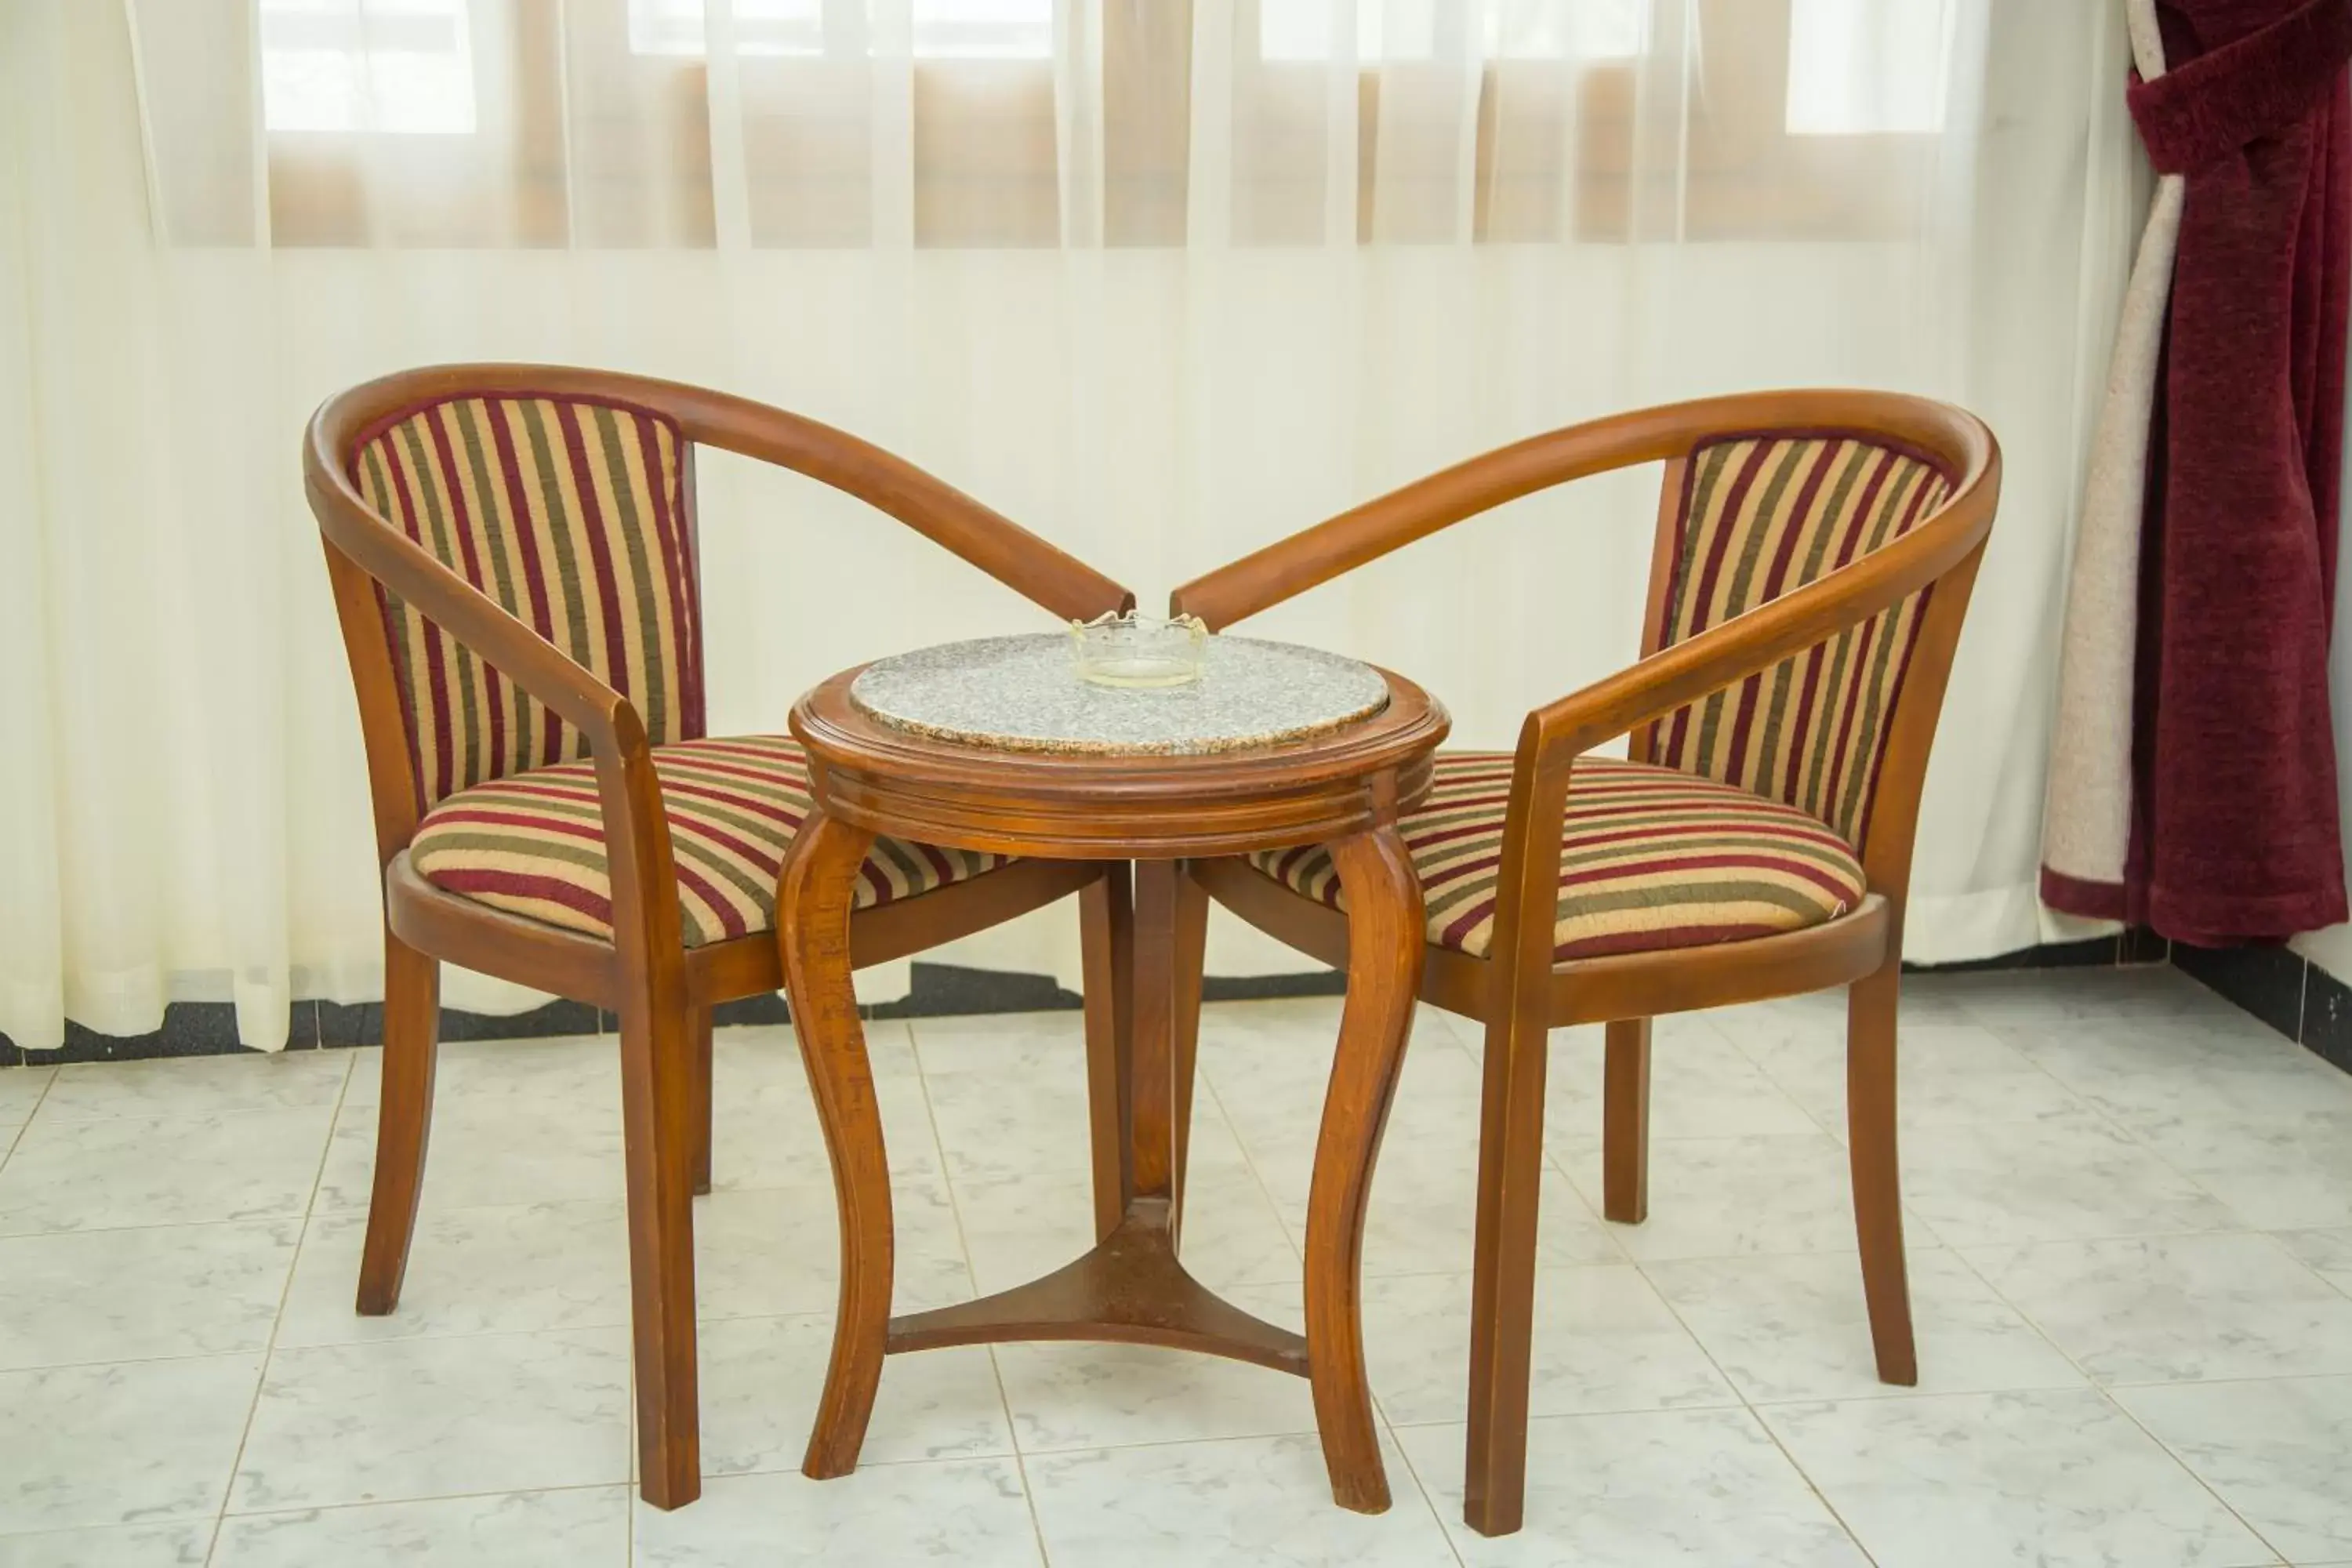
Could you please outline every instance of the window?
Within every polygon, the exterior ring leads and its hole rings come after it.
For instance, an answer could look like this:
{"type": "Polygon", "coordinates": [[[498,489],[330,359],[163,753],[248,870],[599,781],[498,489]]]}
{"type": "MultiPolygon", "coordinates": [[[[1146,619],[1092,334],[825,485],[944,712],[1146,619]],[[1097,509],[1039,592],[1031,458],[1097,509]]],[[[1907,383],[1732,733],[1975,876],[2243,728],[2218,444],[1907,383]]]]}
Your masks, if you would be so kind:
{"type": "Polygon", "coordinates": [[[1052,58],[1054,39],[1054,0],[914,0],[911,17],[913,52],[919,58],[1045,60],[1052,58]]]}
{"type": "MultiPolygon", "coordinates": [[[[1471,0],[1356,0],[1356,58],[1365,64],[1431,58],[1435,54],[1441,26],[1478,15],[1485,58],[1623,58],[1641,53],[1644,39],[1646,0],[1486,0],[1481,8],[1471,0]]],[[[1268,61],[1325,60],[1333,56],[1332,0],[1259,0],[1259,58],[1268,61]]]]}
{"type": "MultiPolygon", "coordinates": [[[[1054,36],[1053,0],[912,0],[912,53],[919,58],[1045,60],[1052,58],[1054,36]]],[[[814,57],[827,53],[826,21],[828,0],[731,0],[731,25],[738,54],[776,57],[814,57]]],[[[706,0],[629,0],[630,50],[640,55],[702,56],[706,49],[706,0]]],[[[837,26],[845,15],[853,37],[863,36],[871,23],[865,0],[829,0],[837,26]]]]}
{"type": "Polygon", "coordinates": [[[1785,127],[1790,135],[1840,135],[1940,132],[1944,125],[1946,66],[1951,20],[1946,0],[1790,0],[1785,127]]]}
{"type": "MultiPolygon", "coordinates": [[[[824,48],[823,0],[732,0],[731,25],[739,54],[791,57],[821,55],[824,48]]],[[[635,54],[700,57],[705,53],[705,0],[629,0],[628,46],[635,54]]]]}
{"type": "Polygon", "coordinates": [[[265,125],[272,132],[473,134],[478,121],[467,0],[260,0],[259,15],[265,125]]]}

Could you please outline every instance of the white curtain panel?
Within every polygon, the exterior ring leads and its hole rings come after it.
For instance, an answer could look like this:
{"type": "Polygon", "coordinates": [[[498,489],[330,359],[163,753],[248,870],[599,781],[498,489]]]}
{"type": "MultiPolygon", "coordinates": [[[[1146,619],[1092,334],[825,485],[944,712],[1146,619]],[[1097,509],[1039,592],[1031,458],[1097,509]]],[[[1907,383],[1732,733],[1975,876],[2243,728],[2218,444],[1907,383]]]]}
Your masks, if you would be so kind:
{"type": "MultiPolygon", "coordinates": [[[[1986,416],[2006,443],[2008,484],[1928,779],[1907,941],[1916,959],[1980,957],[2051,935],[2033,893],[2069,517],[2136,226],[2121,17],[2089,0],[12,0],[0,13],[0,1033],[47,1047],[68,1016],[109,1033],[152,1028],[171,998],[233,998],[248,1043],[279,1040],[290,998],[376,995],[379,902],[354,708],[295,457],[302,420],[331,391],[396,367],[447,359],[540,359],[621,367],[719,385],[839,424],[927,466],[1128,583],[1150,607],[1174,584],[1432,468],[1529,433],[1652,402],[1772,384],[1864,384],[1954,398],[1986,416]]],[[[1634,655],[1657,474],[1641,469],[1519,502],[1286,605],[1248,628],[1379,658],[1443,695],[1462,745],[1508,748],[1523,713],[1634,655]]],[[[800,689],[851,662],[928,641],[1045,626],[1038,613],[888,521],[790,478],[706,455],[700,484],[714,731],[777,731],[800,689]]],[[[1056,909],[938,956],[1076,979],[1075,919],[1056,909]]],[[[1297,970],[1302,960],[1221,923],[1213,971],[1297,970]]],[[[513,1007],[527,995],[453,974],[453,1004],[513,1007]]]]}

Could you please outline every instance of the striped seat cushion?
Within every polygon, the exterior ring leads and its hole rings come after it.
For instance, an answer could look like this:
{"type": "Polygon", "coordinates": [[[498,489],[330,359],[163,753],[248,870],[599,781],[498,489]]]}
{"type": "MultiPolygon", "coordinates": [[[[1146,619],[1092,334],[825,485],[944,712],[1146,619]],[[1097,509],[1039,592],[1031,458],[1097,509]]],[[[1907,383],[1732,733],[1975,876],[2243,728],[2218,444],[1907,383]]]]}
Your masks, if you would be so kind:
{"type": "MultiPolygon", "coordinates": [[[[1661,642],[1669,647],[1798,588],[1892,542],[1934,513],[1952,493],[1948,477],[1927,458],[1870,437],[1814,434],[1724,437],[1696,447],[1685,462],[1661,642]]],[[[1854,845],[1865,843],[1873,789],[1927,595],[1924,591],[1841,635],[1677,711],[1656,725],[1654,761],[1796,805],[1854,845]]]]}
{"type": "MultiPolygon", "coordinates": [[[[450,398],[394,416],[358,443],[352,478],[371,506],[451,569],[635,705],[655,744],[695,738],[704,733],[697,596],[685,474],[687,445],[674,423],[652,412],[592,398],[499,395],[450,398]]],[[[396,597],[379,592],[421,807],[485,781],[585,755],[578,731],[396,597]]]]}
{"type": "MultiPolygon", "coordinates": [[[[1804,812],[1715,781],[1657,766],[1604,757],[1578,761],[1568,795],[1554,939],[1556,961],[1736,941],[1820,925],[1855,907],[1866,889],[1863,872],[1848,845],[1804,812]]],[[[1486,957],[1493,935],[1497,879],[1513,760],[1509,753],[1447,753],[1437,757],[1432,794],[1401,825],[1425,895],[1428,942],[1477,957],[1486,957]]],[[[1330,858],[1320,846],[1257,853],[1251,864],[1293,890],[1332,908],[1345,909],[1330,858]]]]}
{"type": "MultiPolygon", "coordinates": [[[[408,850],[414,869],[435,886],[509,912],[606,940],[613,934],[611,882],[593,762],[585,761],[515,774],[458,792],[437,804],[424,817],[408,850]]],[[[692,947],[772,930],[777,874],[792,838],[812,808],[805,757],[785,736],[698,740],[654,749],[653,759],[672,837],[686,946],[692,947]]],[[[855,892],[855,908],[871,908],[970,879],[1006,863],[1005,857],[883,838],[874,842],[855,892]]]]}

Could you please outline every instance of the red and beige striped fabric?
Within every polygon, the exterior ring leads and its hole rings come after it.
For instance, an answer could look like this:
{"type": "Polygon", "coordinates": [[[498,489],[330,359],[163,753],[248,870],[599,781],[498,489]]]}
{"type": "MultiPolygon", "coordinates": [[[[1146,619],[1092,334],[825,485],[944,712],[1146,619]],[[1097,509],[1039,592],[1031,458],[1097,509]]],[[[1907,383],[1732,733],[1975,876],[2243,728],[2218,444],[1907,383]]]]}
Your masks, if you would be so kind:
{"type": "MultiPolygon", "coordinates": [[[[409,848],[413,868],[435,886],[509,912],[606,940],[613,934],[611,880],[593,763],[585,761],[520,773],[478,785],[445,798],[425,815],[409,848]]],[[[693,947],[772,929],[775,884],[783,856],[811,807],[809,774],[801,748],[785,736],[695,741],[656,748],[652,754],[673,842],[685,944],[693,947]]],[[[855,908],[873,908],[974,878],[1006,863],[1003,857],[880,837],[870,850],[855,894],[855,908]]]]}
{"type": "MultiPolygon", "coordinates": [[[[1865,889],[1864,877],[1849,846],[1806,813],[1704,777],[1645,763],[1594,756],[1576,763],[1568,795],[1554,938],[1557,962],[1618,952],[1699,946],[1822,925],[1855,906],[1865,889]]],[[[1425,896],[1428,942],[1481,958],[1490,951],[1512,761],[1508,753],[1445,753],[1437,757],[1432,794],[1401,826],[1425,896]]],[[[1332,861],[1320,846],[1254,855],[1255,868],[1328,907],[1345,908],[1332,861]]]]}
{"type": "MultiPolygon", "coordinates": [[[[698,607],[683,485],[684,440],[673,423],[647,411],[578,397],[480,396],[446,400],[399,416],[359,445],[352,478],[367,502],[443,563],[636,705],[656,744],[703,734],[698,607]]],[[[482,782],[584,755],[579,732],[419,614],[380,591],[422,806],[482,782]]]]}
{"type": "MultiPolygon", "coordinates": [[[[1696,448],[1687,462],[1663,632],[1670,646],[1787,593],[1892,542],[1929,516],[1950,494],[1949,478],[1926,458],[1859,437],[1821,435],[1728,437],[1696,448]]],[[[1769,669],[1677,711],[1657,725],[1654,761],[1796,805],[1855,845],[1865,841],[1873,787],[1927,597],[1924,591],[1888,611],[1769,669]]]]}

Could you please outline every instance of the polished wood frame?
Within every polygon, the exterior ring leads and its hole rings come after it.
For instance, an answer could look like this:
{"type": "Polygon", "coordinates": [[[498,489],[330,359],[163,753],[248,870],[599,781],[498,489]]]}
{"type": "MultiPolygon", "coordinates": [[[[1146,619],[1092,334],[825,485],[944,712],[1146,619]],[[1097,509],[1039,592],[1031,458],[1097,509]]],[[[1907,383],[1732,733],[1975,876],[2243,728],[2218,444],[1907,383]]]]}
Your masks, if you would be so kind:
{"type": "MultiPolygon", "coordinates": [[[[938,479],[849,434],[743,398],[672,382],[576,367],[461,363],[406,371],[353,387],[321,405],[303,437],[304,487],[319,525],[358,700],[383,882],[385,966],[383,1084],[375,1170],[356,1305],[362,1315],[388,1314],[396,1305],[420,1194],[433,1092],[440,960],[599,1005],[619,1015],[641,1493],[654,1506],[674,1509],[699,1495],[691,1194],[709,1187],[710,1007],[778,989],[785,977],[775,936],[766,932],[688,950],[683,943],[671,839],[639,710],[369,507],[350,477],[358,442],[385,418],[446,399],[480,395],[577,397],[628,404],[673,420],[683,434],[690,538],[693,445],[716,446],[793,470],[856,497],[925,535],[1057,616],[1083,619],[1133,605],[1129,592],[938,479]],[[612,876],[614,940],[604,942],[436,889],[415,871],[406,853],[422,815],[378,590],[395,595],[582,731],[593,761],[612,876]]],[[[1090,947],[1115,917],[1101,864],[1031,860],[858,915],[847,931],[846,963],[858,967],[922,951],[1081,891],[1090,947]]]]}
{"type": "Polygon", "coordinates": [[[823,683],[794,707],[791,727],[811,758],[818,810],[792,847],[782,874],[776,940],[833,1165],[842,1215],[843,1284],[831,1365],[803,1469],[821,1479],[854,1468],[887,1353],[1011,1340],[1076,1339],[1156,1344],[1221,1355],[1308,1377],[1335,1500],[1374,1513],[1390,1504],[1363,1363],[1359,1292],[1361,1237],[1374,1162],[1402,1062],[1423,951],[1422,893],[1395,825],[1431,787],[1431,758],[1449,727],[1444,710],[1411,682],[1389,674],[1390,701],[1377,715],[1326,735],[1201,756],[1114,756],[986,751],[885,727],[849,700],[853,669],[823,683]],[[1089,889],[1086,985],[1097,1246],[1054,1274],[979,1300],[891,1319],[892,1220],[884,1135],[849,977],[848,902],[857,865],[877,832],[998,853],[1113,864],[1113,878],[1089,889]],[[1338,955],[1351,977],[1312,1172],[1305,1249],[1305,1334],[1259,1321],[1199,1285],[1177,1259],[1207,902],[1182,868],[1189,858],[1305,844],[1328,843],[1355,914],[1338,955]],[[1129,859],[1134,860],[1131,916],[1124,910],[1129,859]]]}
{"type": "MultiPolygon", "coordinates": [[[[1664,463],[1640,661],[1527,716],[1515,756],[1490,957],[1430,947],[1422,965],[1421,998],[1486,1025],[1465,1516],[1474,1530],[1495,1535],[1518,1529],[1524,1508],[1528,1394],[1548,1031],[1562,1025],[1605,1022],[1603,1211],[1627,1224],[1644,1217],[1651,1016],[1848,984],[1849,1141],[1862,1272],[1878,1371],[1892,1384],[1917,1380],[1903,1247],[1895,1120],[1896,1009],[1904,912],[1924,774],[1969,594],[1998,505],[1999,445],[1980,420],[1947,404],[1876,391],[1807,390],[1738,395],[1637,411],[1534,437],[1410,484],[1178,588],[1170,604],[1219,629],[1452,524],[1552,485],[1641,462],[1664,463]],[[1633,758],[1650,758],[1657,721],[1930,588],[1887,732],[1859,854],[1869,890],[1851,913],[1809,930],[1728,944],[1554,962],[1552,945],[1563,815],[1578,756],[1629,732],[1633,758]],[[1827,431],[1894,443],[1933,458],[1955,480],[1946,503],[1895,541],[1746,614],[1670,646],[1663,636],[1685,467],[1696,446],[1724,436],[1827,431]]],[[[1195,864],[1192,876],[1213,898],[1267,933],[1330,963],[1349,953],[1350,920],[1231,858],[1195,864]]]]}

